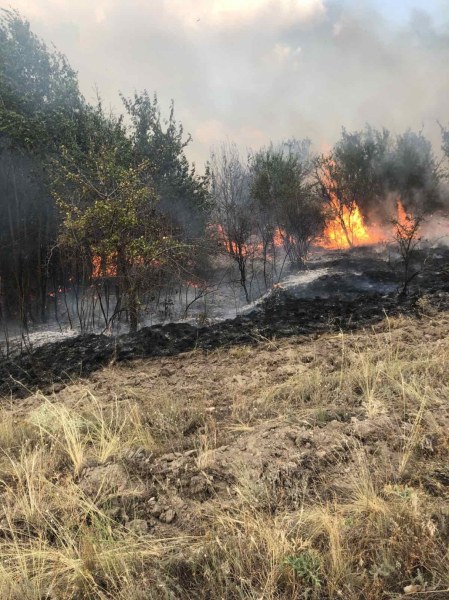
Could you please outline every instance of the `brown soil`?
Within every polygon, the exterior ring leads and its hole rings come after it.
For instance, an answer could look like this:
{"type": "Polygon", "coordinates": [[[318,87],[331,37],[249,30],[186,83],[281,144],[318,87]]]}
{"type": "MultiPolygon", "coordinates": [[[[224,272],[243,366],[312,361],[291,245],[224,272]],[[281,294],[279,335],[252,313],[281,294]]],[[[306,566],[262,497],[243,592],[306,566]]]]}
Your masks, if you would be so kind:
{"type": "MultiPolygon", "coordinates": [[[[350,334],[332,333],[261,341],[255,346],[241,346],[210,351],[198,350],[175,356],[122,362],[98,371],[87,380],[75,381],[64,388],[56,386],[49,398],[52,403],[61,403],[80,412],[90,413],[93,399],[105,408],[117,401],[136,402],[154,439],[154,446],[131,446],[103,461],[87,459],[75,480],[85,495],[95,501],[100,491],[108,493],[107,514],[118,524],[139,535],[154,537],[208,536],[217,510],[227,514],[241,503],[242,488],[250,491],[256,509],[268,515],[286,515],[320,506],[344,506],[354,501],[359,473],[369,473],[370,486],[378,491],[379,502],[400,490],[414,489],[427,496],[433,505],[432,520],[443,544],[449,540],[449,483],[448,456],[449,404],[444,394],[437,395],[423,407],[411,405],[413,392],[402,398],[391,381],[398,367],[405,378],[411,368],[416,369],[409,382],[414,382],[422,362],[425,372],[439,368],[428,357],[448,356],[449,313],[437,312],[424,298],[420,305],[420,319],[401,317],[381,322],[369,329],[350,334]],[[389,358],[379,378],[386,377],[376,388],[375,373],[361,377],[365,358],[373,368],[389,354],[389,358]],[[372,394],[363,386],[372,379],[372,394]]],[[[20,421],[39,411],[44,399],[40,393],[20,399],[3,400],[3,408],[20,421]]],[[[382,589],[399,595],[410,580],[410,572],[392,581],[385,575],[382,589]]],[[[435,377],[435,389],[445,383],[444,367],[435,377]]],[[[426,585],[438,587],[438,582],[429,575],[426,585]]],[[[348,586],[346,598],[355,598],[348,586]]]]}

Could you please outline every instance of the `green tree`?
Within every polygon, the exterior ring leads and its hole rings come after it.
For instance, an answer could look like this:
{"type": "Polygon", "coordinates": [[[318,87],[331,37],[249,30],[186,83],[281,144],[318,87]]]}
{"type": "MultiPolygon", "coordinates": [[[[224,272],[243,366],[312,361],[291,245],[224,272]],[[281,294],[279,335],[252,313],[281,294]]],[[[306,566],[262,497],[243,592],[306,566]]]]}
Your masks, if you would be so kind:
{"type": "Polygon", "coordinates": [[[55,265],[49,258],[58,231],[55,207],[49,191],[46,170],[48,157],[55,154],[61,141],[73,138],[83,109],[83,100],[79,92],[76,75],[62,55],[49,49],[31,32],[29,24],[15,11],[2,11],[0,22],[0,207],[3,217],[0,223],[0,276],[3,302],[2,313],[4,317],[19,317],[26,327],[29,320],[46,319],[48,284],[55,265]]]}
{"type": "Polygon", "coordinates": [[[85,102],[79,91],[77,76],[63,55],[56,51],[50,51],[44,43],[31,31],[29,23],[15,11],[3,10],[0,24],[0,131],[17,149],[39,151],[45,153],[58,147],[60,143],[66,141],[76,127],[85,102]]]}
{"type": "Polygon", "coordinates": [[[190,242],[199,237],[203,238],[211,207],[210,200],[208,171],[202,176],[197,174],[195,166],[190,164],[184,151],[192,140],[190,135],[185,136],[183,127],[175,118],[173,101],[170,106],[168,118],[162,118],[157,96],[150,97],[147,91],[130,98],[122,97],[127,112],[131,119],[131,139],[138,160],[148,160],[152,166],[152,175],[155,188],[160,200],[160,208],[170,219],[175,229],[190,242]]]}
{"type": "Polygon", "coordinates": [[[136,332],[139,322],[141,297],[151,284],[150,272],[168,261],[180,259],[185,247],[170,236],[157,209],[157,196],[148,177],[150,166],[146,161],[135,166],[123,163],[117,149],[110,146],[103,146],[87,153],[82,169],[67,153],[55,165],[55,176],[54,195],[63,215],[63,221],[60,242],[63,246],[82,252],[88,259],[92,269],[98,268],[94,258],[101,261],[101,270],[114,278],[120,288],[120,296],[123,300],[123,305],[119,304],[118,311],[126,311],[129,317],[130,332],[136,332]]]}
{"type": "Polygon", "coordinates": [[[431,143],[421,132],[417,133],[409,130],[397,136],[388,157],[385,171],[388,188],[397,194],[405,207],[409,211],[423,215],[428,214],[441,207],[440,187],[441,177],[440,163],[435,158],[431,143]]]}
{"type": "Polygon", "coordinates": [[[273,237],[276,231],[280,232],[286,252],[292,264],[296,266],[304,264],[312,242],[321,232],[323,227],[322,209],[314,189],[311,173],[310,140],[290,140],[276,147],[272,145],[256,153],[251,160],[252,186],[252,195],[255,201],[256,213],[264,249],[264,262],[269,247],[273,248],[273,237]]]}

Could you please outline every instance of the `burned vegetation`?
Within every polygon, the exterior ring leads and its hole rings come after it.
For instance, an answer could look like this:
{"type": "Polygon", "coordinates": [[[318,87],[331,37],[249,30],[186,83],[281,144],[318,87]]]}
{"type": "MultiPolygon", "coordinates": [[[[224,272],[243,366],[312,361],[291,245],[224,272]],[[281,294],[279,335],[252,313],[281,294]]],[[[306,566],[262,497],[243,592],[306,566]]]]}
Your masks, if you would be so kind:
{"type": "MultiPolygon", "coordinates": [[[[108,114],[100,100],[93,106],[80,94],[77,77],[64,56],[46,47],[19,14],[5,10],[0,20],[0,313],[0,598],[7,600],[291,600],[382,600],[386,598],[449,598],[449,448],[448,443],[449,218],[446,172],[423,133],[409,130],[398,135],[368,126],[352,133],[345,130],[330,151],[318,155],[309,139],[291,139],[243,154],[231,141],[216,148],[201,173],[186,157],[191,138],[176,119],[173,103],[165,117],[157,97],[145,91],[123,99],[124,115],[108,114]]],[[[442,151],[449,158],[449,132],[442,126],[442,151]]]]}
{"type": "MultiPolygon", "coordinates": [[[[100,99],[96,105],[88,104],[79,91],[77,77],[63,55],[49,49],[30,31],[28,23],[14,12],[4,12],[0,26],[2,56],[1,159],[2,219],[0,233],[2,252],[0,259],[0,317],[4,352],[8,355],[10,338],[30,344],[29,333],[38,330],[106,333],[135,332],[142,325],[192,318],[204,321],[232,315],[273,288],[287,275],[307,268],[311,254],[366,245],[393,244],[403,262],[404,280],[414,275],[407,266],[416,241],[432,232],[433,240],[445,233],[444,209],[447,201],[442,168],[422,132],[409,131],[397,136],[369,127],[357,132],[342,131],[340,140],[324,155],[315,154],[311,141],[292,139],[242,154],[231,142],[216,148],[202,174],[187,160],[186,149],[192,140],[176,119],[173,104],[165,117],[156,98],[145,91],[123,99],[124,114],[117,117],[106,112],[100,99]],[[416,223],[410,244],[402,244],[410,222],[416,223]],[[444,224],[435,228],[438,217],[444,224]]],[[[447,131],[443,128],[443,151],[447,151],[447,131]]]]}

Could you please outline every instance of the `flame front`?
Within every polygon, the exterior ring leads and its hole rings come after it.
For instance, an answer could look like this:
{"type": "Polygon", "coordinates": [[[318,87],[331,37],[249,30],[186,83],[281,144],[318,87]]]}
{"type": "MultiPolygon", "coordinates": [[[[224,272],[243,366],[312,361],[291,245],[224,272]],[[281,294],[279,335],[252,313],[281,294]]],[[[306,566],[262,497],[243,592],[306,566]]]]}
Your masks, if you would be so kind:
{"type": "Polygon", "coordinates": [[[283,246],[285,238],[286,238],[286,234],[282,229],[278,228],[276,228],[274,232],[273,239],[273,243],[276,248],[280,248],[283,246]]]}
{"type": "Polygon", "coordinates": [[[409,222],[410,218],[405,209],[400,199],[398,199],[397,202],[397,221],[399,225],[404,226],[409,222]]]}
{"type": "MultiPolygon", "coordinates": [[[[315,241],[317,245],[327,249],[345,249],[356,246],[371,245],[384,242],[392,236],[384,225],[373,223],[367,225],[359,207],[355,201],[351,208],[345,205],[339,206],[335,198],[331,208],[333,217],[327,224],[321,237],[315,241]]],[[[225,234],[223,227],[218,224],[217,229],[220,242],[226,249],[228,253],[237,255],[241,252],[243,256],[261,257],[263,245],[252,238],[249,244],[243,244],[240,249],[236,243],[229,240],[225,234]]],[[[399,224],[404,225],[409,222],[410,216],[406,211],[400,199],[396,200],[396,219],[399,224]]],[[[275,248],[281,248],[289,237],[285,231],[278,227],[274,231],[272,242],[275,248]]]]}
{"type": "Polygon", "coordinates": [[[335,217],[327,226],[324,233],[324,238],[322,245],[327,248],[343,249],[358,245],[374,243],[378,241],[377,236],[371,235],[367,226],[365,225],[363,217],[356,203],[351,210],[347,205],[342,207],[341,215],[335,217]]]}
{"type": "MultiPolygon", "coordinates": [[[[387,231],[380,226],[375,224],[370,226],[366,225],[364,219],[358,206],[355,203],[352,211],[344,205],[341,216],[335,216],[333,220],[329,222],[325,230],[323,238],[320,241],[320,246],[331,249],[345,249],[354,246],[375,244],[386,240],[389,236],[387,231]]],[[[396,200],[396,218],[398,223],[403,226],[409,222],[410,216],[405,209],[400,199],[396,200]]],[[[337,205],[334,205],[334,214],[338,215],[337,205]]]]}
{"type": "Polygon", "coordinates": [[[371,231],[365,223],[364,218],[356,201],[349,203],[340,202],[336,190],[338,186],[334,180],[330,169],[329,172],[324,172],[324,186],[329,204],[330,213],[332,220],[327,223],[323,236],[319,241],[319,245],[331,249],[344,249],[359,245],[374,244],[380,240],[373,227],[371,231]]]}

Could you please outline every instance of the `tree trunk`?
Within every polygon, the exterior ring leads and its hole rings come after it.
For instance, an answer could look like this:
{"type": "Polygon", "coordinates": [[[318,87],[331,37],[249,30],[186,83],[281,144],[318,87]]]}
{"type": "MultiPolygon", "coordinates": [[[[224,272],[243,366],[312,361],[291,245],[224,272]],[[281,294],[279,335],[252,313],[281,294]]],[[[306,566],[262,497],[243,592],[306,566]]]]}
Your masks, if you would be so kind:
{"type": "Polygon", "coordinates": [[[137,295],[133,287],[128,294],[128,303],[129,321],[130,325],[129,329],[129,333],[133,334],[137,332],[139,317],[138,302],[137,295]]]}

